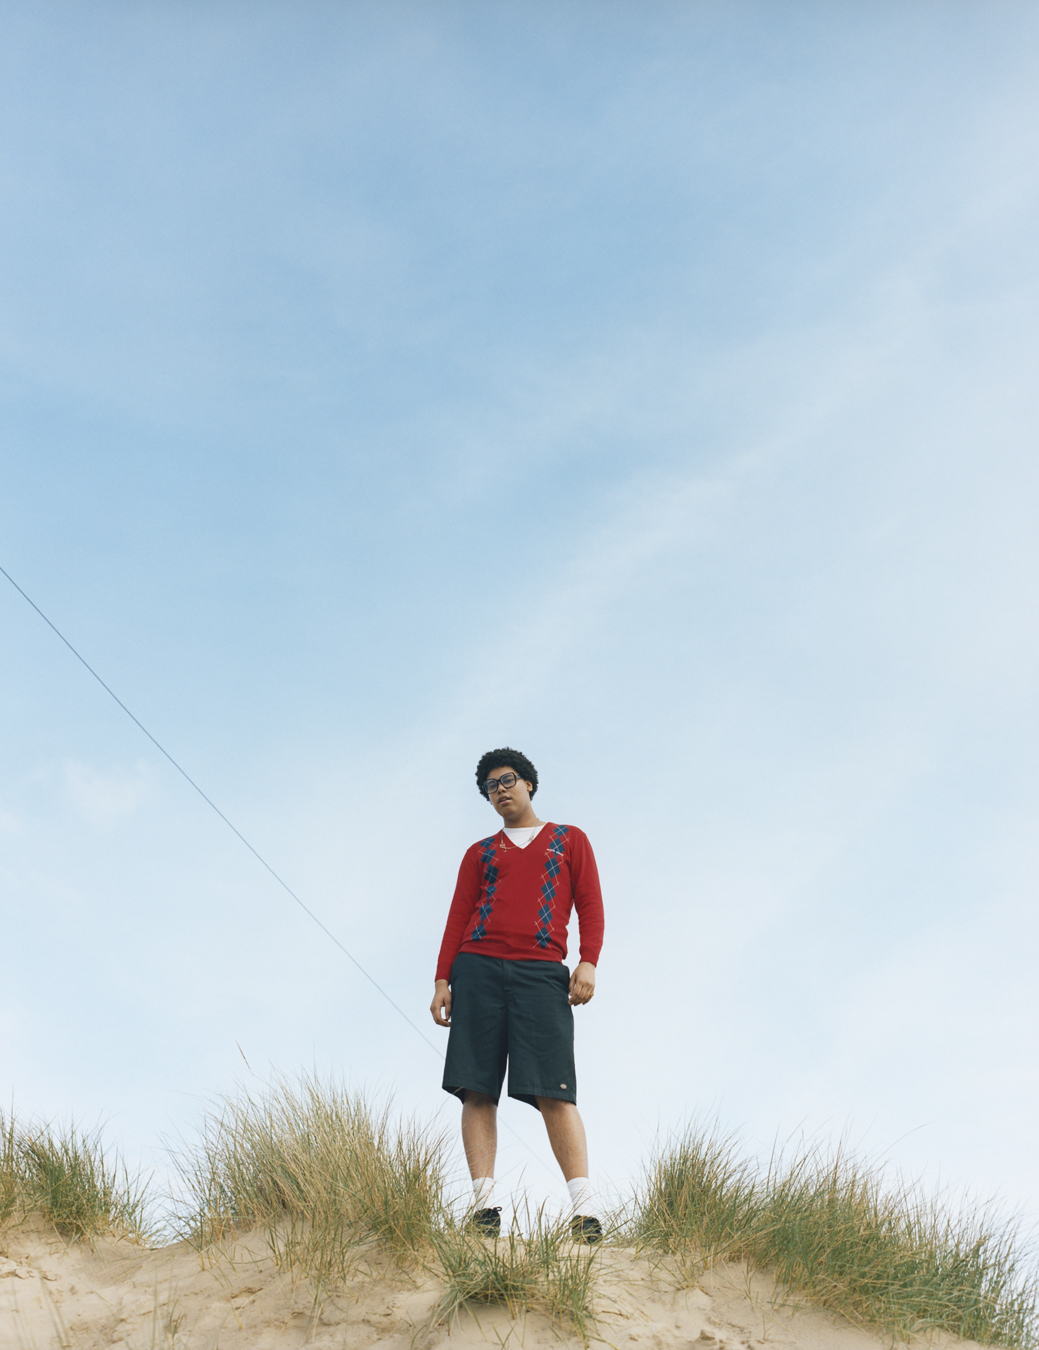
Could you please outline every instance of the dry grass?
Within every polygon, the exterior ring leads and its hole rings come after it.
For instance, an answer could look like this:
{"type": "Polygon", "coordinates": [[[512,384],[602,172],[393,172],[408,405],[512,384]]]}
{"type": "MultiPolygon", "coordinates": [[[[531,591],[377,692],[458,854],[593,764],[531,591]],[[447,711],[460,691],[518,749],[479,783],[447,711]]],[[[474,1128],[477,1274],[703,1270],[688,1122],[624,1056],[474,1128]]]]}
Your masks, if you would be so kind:
{"type": "Polygon", "coordinates": [[[16,1132],[13,1119],[8,1120],[0,1112],[0,1225],[6,1224],[17,1209],[22,1188],[17,1153],[16,1132]]]}
{"type": "Polygon", "coordinates": [[[402,1272],[424,1270],[445,1283],[434,1320],[449,1321],[462,1307],[502,1302],[514,1315],[539,1310],[585,1338],[589,1324],[594,1252],[572,1242],[568,1225],[549,1225],[539,1212],[526,1239],[512,1235],[493,1241],[477,1236],[452,1217],[445,1199],[446,1152],[444,1138],[410,1122],[399,1123],[343,1088],[306,1077],[293,1084],[281,1080],[263,1094],[231,1100],[205,1122],[200,1143],[180,1159],[190,1198],[179,1219],[179,1231],[203,1249],[248,1230],[263,1230],[276,1260],[325,1286],[345,1280],[360,1262],[402,1272]]]}
{"type": "Polygon", "coordinates": [[[152,1233],[146,1216],[147,1198],[143,1184],[127,1170],[118,1157],[107,1156],[97,1134],[84,1133],[73,1126],[63,1129],[43,1125],[23,1127],[0,1113],[0,1223],[20,1222],[38,1215],[68,1237],[86,1237],[113,1234],[144,1242],[152,1233]]]}
{"type": "Polygon", "coordinates": [[[322,1283],[344,1278],[361,1256],[379,1255],[403,1269],[430,1249],[433,1231],[443,1212],[444,1163],[441,1137],[410,1122],[393,1124],[387,1110],[377,1111],[345,1090],[304,1076],[296,1085],[281,1081],[259,1097],[243,1095],[206,1120],[199,1145],[180,1160],[191,1198],[178,1224],[182,1233],[202,1247],[244,1230],[263,1229],[277,1259],[322,1283]]]}
{"type": "Polygon", "coordinates": [[[818,1304],[896,1335],[932,1328],[981,1342],[1026,1347],[1039,1345],[1039,1279],[1014,1224],[987,1210],[955,1209],[903,1182],[887,1188],[882,1170],[860,1163],[840,1150],[832,1154],[810,1147],[787,1157],[777,1155],[763,1172],[738,1157],[734,1142],[711,1130],[692,1129],[665,1148],[654,1160],[635,1201],[627,1232],[637,1243],[670,1256],[689,1277],[718,1258],[745,1259],[818,1304]]]}
{"type": "Polygon", "coordinates": [[[513,1317],[530,1312],[544,1312],[565,1330],[574,1332],[587,1344],[594,1321],[591,1305],[598,1248],[572,1242],[569,1223],[547,1223],[543,1211],[536,1214],[529,1236],[524,1238],[512,1233],[494,1240],[482,1237],[463,1226],[449,1226],[434,1234],[434,1246],[446,1288],[434,1311],[434,1324],[448,1322],[463,1308],[497,1303],[505,1305],[513,1317]]]}
{"type": "MultiPolygon", "coordinates": [[[[481,1237],[454,1219],[445,1200],[446,1152],[443,1137],[410,1121],[399,1122],[344,1089],[306,1077],[230,1101],[205,1121],[198,1144],[179,1159],[188,1195],[179,1212],[179,1231],[201,1249],[249,1230],[263,1231],[277,1260],[322,1286],[346,1280],[361,1261],[385,1272],[432,1271],[444,1286],[433,1320],[447,1323],[463,1308],[500,1303],[515,1316],[538,1311],[587,1342],[594,1329],[592,1305],[599,1249],[572,1243],[569,1227],[534,1215],[528,1236],[481,1237]]],[[[1015,1226],[991,1210],[953,1207],[906,1184],[887,1185],[883,1172],[839,1151],[804,1148],[757,1168],[740,1156],[732,1140],[710,1129],[690,1130],[668,1144],[652,1162],[614,1239],[662,1254],[689,1281],[718,1258],[744,1259],[816,1304],[897,1336],[935,1328],[963,1338],[1036,1350],[1039,1345],[1039,1277],[1015,1226]]],[[[96,1135],[41,1126],[24,1129],[0,1113],[0,1224],[40,1215],[70,1237],[118,1234],[148,1238],[145,1189],[118,1161],[106,1156],[96,1135]]]]}

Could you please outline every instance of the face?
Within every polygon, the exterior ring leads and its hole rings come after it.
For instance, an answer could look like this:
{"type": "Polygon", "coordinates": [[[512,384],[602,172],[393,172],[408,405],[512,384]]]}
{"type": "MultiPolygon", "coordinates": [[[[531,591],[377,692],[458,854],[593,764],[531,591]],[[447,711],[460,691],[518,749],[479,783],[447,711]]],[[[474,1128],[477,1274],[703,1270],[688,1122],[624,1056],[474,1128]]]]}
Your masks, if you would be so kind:
{"type": "MultiPolygon", "coordinates": [[[[489,799],[495,810],[504,818],[523,816],[530,805],[530,791],[533,784],[518,777],[516,782],[509,788],[499,787],[489,792],[489,799]]],[[[500,779],[503,775],[515,772],[509,765],[502,765],[490,770],[487,775],[487,779],[500,779]]]]}

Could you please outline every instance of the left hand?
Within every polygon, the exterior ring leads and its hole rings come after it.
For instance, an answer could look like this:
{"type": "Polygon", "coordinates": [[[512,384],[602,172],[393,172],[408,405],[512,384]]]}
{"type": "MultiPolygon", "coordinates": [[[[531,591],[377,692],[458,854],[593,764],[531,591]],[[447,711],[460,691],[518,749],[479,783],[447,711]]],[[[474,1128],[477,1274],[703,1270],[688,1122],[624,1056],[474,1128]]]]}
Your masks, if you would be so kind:
{"type": "Polygon", "coordinates": [[[582,961],[576,967],[571,976],[569,986],[569,1002],[572,1007],[588,1003],[594,997],[596,968],[591,962],[582,961]]]}

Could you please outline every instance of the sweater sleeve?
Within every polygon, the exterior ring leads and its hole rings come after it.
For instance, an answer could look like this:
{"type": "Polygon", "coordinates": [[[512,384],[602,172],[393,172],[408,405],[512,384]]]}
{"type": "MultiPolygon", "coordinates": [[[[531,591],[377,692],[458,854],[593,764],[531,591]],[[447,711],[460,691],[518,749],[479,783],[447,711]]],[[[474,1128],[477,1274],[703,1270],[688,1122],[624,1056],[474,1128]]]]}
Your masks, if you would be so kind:
{"type": "Polygon", "coordinates": [[[583,831],[573,830],[570,843],[570,869],[574,906],[577,912],[579,927],[579,959],[597,966],[602,946],[604,931],[604,912],[597,866],[590,843],[583,831]]]}
{"type": "Polygon", "coordinates": [[[454,960],[465,937],[465,931],[479,900],[481,877],[478,845],[472,845],[463,857],[447,921],[437,964],[435,980],[448,980],[454,960]]]}

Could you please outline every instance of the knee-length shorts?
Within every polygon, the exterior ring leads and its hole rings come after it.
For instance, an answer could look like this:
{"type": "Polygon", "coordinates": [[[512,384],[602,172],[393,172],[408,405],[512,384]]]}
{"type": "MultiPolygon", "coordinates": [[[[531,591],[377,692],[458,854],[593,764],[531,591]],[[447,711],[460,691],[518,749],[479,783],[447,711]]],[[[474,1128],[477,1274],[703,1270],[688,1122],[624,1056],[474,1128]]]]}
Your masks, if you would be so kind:
{"type": "Polygon", "coordinates": [[[508,1096],[537,1107],[538,1096],[576,1103],[573,1012],[569,1002],[569,969],[560,962],[536,960],[508,960],[462,952],[455,958],[450,979],[452,998],[450,1031],[442,1088],[462,1098],[468,1089],[498,1101],[508,1068],[508,1096]]]}

